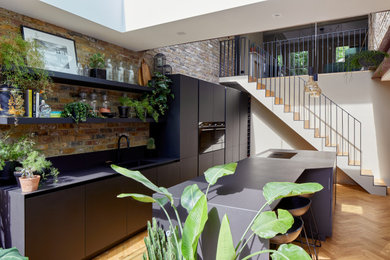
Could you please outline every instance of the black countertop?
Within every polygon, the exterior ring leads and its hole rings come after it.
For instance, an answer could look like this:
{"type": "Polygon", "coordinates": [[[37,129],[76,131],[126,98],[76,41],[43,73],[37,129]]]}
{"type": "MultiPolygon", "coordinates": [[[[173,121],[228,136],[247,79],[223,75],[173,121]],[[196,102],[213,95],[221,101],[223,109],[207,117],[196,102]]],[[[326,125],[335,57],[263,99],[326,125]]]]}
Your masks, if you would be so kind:
{"type": "MultiPolygon", "coordinates": [[[[16,186],[2,187],[2,189],[7,189],[9,193],[18,194],[26,197],[30,197],[43,194],[58,189],[68,188],[72,186],[79,185],[85,183],[91,182],[113,176],[119,174],[112,170],[110,166],[106,165],[107,166],[94,167],[89,169],[70,171],[62,171],[58,177],[58,182],[54,183],[50,181],[45,182],[41,182],[38,190],[33,192],[27,193],[22,193],[20,188],[16,186]]],[[[132,170],[140,170],[148,168],[154,167],[179,161],[179,158],[149,158],[146,160],[150,163],[135,167],[131,167],[132,170]]]]}
{"type": "MultiPolygon", "coordinates": [[[[257,212],[261,205],[265,204],[265,200],[262,194],[262,189],[265,184],[269,182],[296,182],[305,169],[331,168],[335,167],[336,159],[336,154],[333,152],[326,152],[299,150],[289,150],[271,149],[259,155],[239,161],[235,174],[220,178],[216,185],[211,187],[208,196],[208,203],[211,205],[217,205],[257,212]],[[290,159],[267,158],[272,153],[278,153],[280,152],[297,153],[290,159]]],[[[180,200],[182,192],[186,186],[196,183],[201,190],[205,191],[208,185],[203,175],[192,180],[187,181],[170,188],[169,190],[173,195],[176,200],[180,200]]],[[[276,202],[270,207],[276,206],[276,202]]]]}

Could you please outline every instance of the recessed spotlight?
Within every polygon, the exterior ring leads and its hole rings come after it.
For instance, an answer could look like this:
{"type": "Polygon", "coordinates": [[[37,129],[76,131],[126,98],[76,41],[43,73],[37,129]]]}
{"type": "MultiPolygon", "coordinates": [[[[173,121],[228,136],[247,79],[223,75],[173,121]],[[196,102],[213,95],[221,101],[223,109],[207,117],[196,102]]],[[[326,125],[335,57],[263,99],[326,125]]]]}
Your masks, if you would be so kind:
{"type": "Polygon", "coordinates": [[[272,17],[277,18],[281,17],[281,14],[277,13],[275,14],[273,14],[272,17]]]}
{"type": "Polygon", "coordinates": [[[185,35],[186,33],[182,31],[178,32],[177,31],[177,35],[185,35]]]}

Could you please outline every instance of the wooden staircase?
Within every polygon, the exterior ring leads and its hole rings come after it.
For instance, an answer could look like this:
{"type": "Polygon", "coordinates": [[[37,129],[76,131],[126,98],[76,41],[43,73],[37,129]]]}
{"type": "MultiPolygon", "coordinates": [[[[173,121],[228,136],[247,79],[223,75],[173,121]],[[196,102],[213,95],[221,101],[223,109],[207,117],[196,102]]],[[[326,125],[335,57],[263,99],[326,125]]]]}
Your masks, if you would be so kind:
{"type": "Polygon", "coordinates": [[[315,100],[304,93],[303,83],[297,87],[295,76],[294,79],[295,92],[292,92],[293,86],[291,85],[292,79],[287,80],[282,77],[276,78],[260,78],[252,77],[246,78],[246,83],[243,76],[237,76],[241,79],[237,82],[251,94],[285,122],[289,120],[291,128],[307,140],[315,147],[319,150],[335,151],[337,155],[337,166],[368,192],[373,194],[385,196],[387,192],[386,184],[382,180],[375,178],[371,170],[363,168],[362,159],[361,138],[361,123],[342,108],[326,97],[325,110],[324,104],[318,105],[315,100]],[[339,127],[341,120],[337,116],[341,116],[344,120],[348,120],[348,129],[343,129],[347,126],[339,127]],[[295,124],[302,122],[301,129],[295,124]],[[354,121],[353,130],[351,126],[350,121],[354,121]],[[293,103],[291,96],[294,96],[295,101],[293,103]],[[296,102],[298,97],[301,103],[296,102]],[[290,85],[285,83],[290,81],[290,85]],[[309,135],[312,131],[313,135],[309,135]]]}

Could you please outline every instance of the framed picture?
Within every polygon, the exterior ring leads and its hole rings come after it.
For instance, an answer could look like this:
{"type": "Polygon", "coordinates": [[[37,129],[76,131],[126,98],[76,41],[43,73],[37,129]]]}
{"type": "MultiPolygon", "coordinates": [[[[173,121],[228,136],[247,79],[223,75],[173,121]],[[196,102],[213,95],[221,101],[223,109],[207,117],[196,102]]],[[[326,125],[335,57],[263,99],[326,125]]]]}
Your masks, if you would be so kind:
{"type": "Polygon", "coordinates": [[[22,26],[22,33],[24,40],[31,41],[35,41],[43,55],[45,64],[45,69],[55,71],[69,73],[73,74],[77,74],[77,58],[74,40],[69,39],[59,36],[48,33],[24,26],[22,26]]]}

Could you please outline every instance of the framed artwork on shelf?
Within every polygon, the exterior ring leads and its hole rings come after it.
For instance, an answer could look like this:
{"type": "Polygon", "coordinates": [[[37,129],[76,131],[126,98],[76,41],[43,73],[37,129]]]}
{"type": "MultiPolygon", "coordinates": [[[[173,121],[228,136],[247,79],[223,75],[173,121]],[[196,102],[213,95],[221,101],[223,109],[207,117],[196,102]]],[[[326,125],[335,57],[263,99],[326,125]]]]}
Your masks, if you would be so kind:
{"type": "Polygon", "coordinates": [[[45,64],[45,69],[55,71],[74,74],[77,74],[77,56],[76,51],[75,44],[74,40],[48,33],[28,27],[22,25],[22,33],[24,40],[29,41],[33,41],[37,43],[37,45],[43,56],[45,64]]]}

